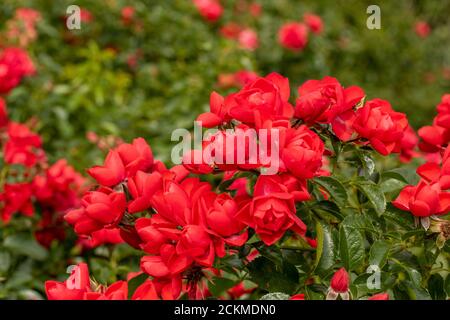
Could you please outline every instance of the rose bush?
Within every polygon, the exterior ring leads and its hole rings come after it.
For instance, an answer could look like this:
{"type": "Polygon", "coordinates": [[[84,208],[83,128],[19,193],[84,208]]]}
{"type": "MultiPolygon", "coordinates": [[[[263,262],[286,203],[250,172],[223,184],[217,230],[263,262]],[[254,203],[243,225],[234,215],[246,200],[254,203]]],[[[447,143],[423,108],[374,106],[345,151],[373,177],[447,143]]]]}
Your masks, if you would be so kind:
{"type": "Polygon", "coordinates": [[[2,0],[0,15],[0,298],[57,299],[248,299],[449,299],[449,171],[450,111],[448,48],[448,3],[407,1],[382,4],[382,30],[366,29],[368,1],[341,3],[338,11],[328,2],[312,1],[227,0],[79,2],[81,30],[68,30],[67,1],[41,2],[2,0]],[[215,132],[201,140],[202,149],[188,150],[177,165],[170,162],[170,132],[176,128],[191,128],[194,119],[215,132]],[[432,123],[432,106],[442,96],[432,123]]]}
{"type": "MultiPolygon", "coordinates": [[[[253,166],[222,166],[222,155],[216,152],[224,148],[227,139],[215,140],[216,148],[207,157],[211,161],[206,172],[189,163],[168,167],[154,158],[150,147],[141,137],[110,150],[103,165],[91,168],[87,171],[99,184],[83,196],[81,208],[67,212],[65,218],[79,235],[91,237],[98,231],[118,230],[123,240],[134,249],[140,260],[139,269],[130,269],[127,275],[113,283],[90,282],[86,264],[78,264],[65,282],[47,281],[45,286],[48,299],[146,299],[265,298],[371,300],[406,299],[445,299],[448,294],[449,220],[450,196],[447,171],[449,152],[444,143],[436,146],[434,155],[415,152],[416,143],[402,144],[403,139],[413,135],[405,115],[395,111],[387,101],[379,99],[366,100],[364,91],[356,86],[345,88],[335,79],[309,80],[299,88],[300,96],[295,107],[291,103],[289,79],[275,73],[251,81],[241,89],[224,97],[211,93],[211,111],[196,118],[205,121],[207,127],[218,126],[219,132],[239,131],[242,124],[254,129],[275,128],[279,135],[279,166],[276,174],[265,174],[265,165],[258,162],[253,166]],[[416,170],[422,180],[414,187],[417,177],[399,168],[401,152],[408,152],[437,161],[424,163],[416,170]]],[[[236,152],[247,154],[251,144],[243,144],[236,152]]],[[[257,131],[260,145],[265,131],[257,131]]]]}

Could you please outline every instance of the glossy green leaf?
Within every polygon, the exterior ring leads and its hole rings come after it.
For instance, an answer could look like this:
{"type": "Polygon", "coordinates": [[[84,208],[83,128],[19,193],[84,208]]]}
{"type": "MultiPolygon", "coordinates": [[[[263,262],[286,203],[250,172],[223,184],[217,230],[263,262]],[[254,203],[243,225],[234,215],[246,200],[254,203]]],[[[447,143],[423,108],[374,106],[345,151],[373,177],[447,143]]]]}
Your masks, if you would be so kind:
{"type": "Polygon", "coordinates": [[[338,206],[342,207],[346,205],[348,197],[347,192],[344,186],[340,181],[335,178],[326,176],[322,176],[324,177],[318,177],[314,179],[314,183],[315,182],[325,189],[336,202],[338,206]]]}

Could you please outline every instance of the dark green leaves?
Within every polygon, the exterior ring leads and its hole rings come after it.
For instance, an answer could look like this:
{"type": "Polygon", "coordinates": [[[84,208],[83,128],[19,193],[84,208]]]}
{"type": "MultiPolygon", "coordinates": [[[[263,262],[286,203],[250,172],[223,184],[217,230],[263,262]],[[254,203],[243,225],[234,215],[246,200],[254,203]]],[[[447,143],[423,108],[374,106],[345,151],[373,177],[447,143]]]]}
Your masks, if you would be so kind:
{"type": "Polygon", "coordinates": [[[379,215],[383,214],[386,209],[386,200],[384,194],[378,185],[371,181],[366,181],[358,180],[355,185],[367,198],[377,213],[379,215]]]}
{"type": "Polygon", "coordinates": [[[249,263],[247,267],[249,271],[251,280],[257,284],[260,288],[269,292],[280,292],[293,293],[299,285],[299,275],[295,266],[284,261],[279,265],[264,257],[259,257],[250,263],[249,263]]]}
{"type": "Polygon", "coordinates": [[[317,273],[321,273],[327,270],[333,266],[335,262],[335,255],[336,245],[332,234],[332,230],[330,226],[317,221],[316,228],[317,240],[316,259],[315,264],[317,273]]]}
{"type": "Polygon", "coordinates": [[[376,265],[382,268],[386,262],[388,257],[390,246],[388,242],[382,240],[378,240],[373,243],[373,244],[370,250],[369,257],[369,265],[376,265]]]}
{"type": "Polygon", "coordinates": [[[340,227],[339,234],[339,255],[342,262],[347,271],[353,270],[358,268],[364,261],[365,252],[364,251],[364,240],[360,231],[351,225],[347,225],[344,220],[340,227]]]}
{"type": "Polygon", "coordinates": [[[335,201],[338,206],[340,207],[344,207],[347,203],[347,201],[348,197],[347,192],[344,186],[340,181],[335,178],[326,176],[321,176],[323,177],[318,177],[314,179],[315,184],[316,183],[326,190],[335,201]]]}

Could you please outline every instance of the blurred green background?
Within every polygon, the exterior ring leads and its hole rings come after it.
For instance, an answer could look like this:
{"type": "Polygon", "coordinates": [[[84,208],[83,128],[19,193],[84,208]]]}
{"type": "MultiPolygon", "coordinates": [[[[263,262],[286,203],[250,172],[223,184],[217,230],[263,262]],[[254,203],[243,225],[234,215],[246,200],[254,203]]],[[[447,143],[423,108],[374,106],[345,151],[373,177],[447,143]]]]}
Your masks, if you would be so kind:
{"type": "Polygon", "coordinates": [[[12,120],[23,121],[35,116],[40,120],[38,128],[44,139],[45,147],[52,160],[63,157],[79,169],[83,169],[101,161],[103,152],[85,138],[90,130],[100,136],[112,135],[128,141],[137,136],[145,137],[150,143],[158,159],[168,160],[173,143],[169,139],[173,129],[181,127],[191,128],[198,113],[208,109],[209,94],[213,89],[225,94],[231,90],[217,87],[218,75],[243,70],[250,70],[262,75],[276,71],[290,78],[292,92],[306,79],[317,79],[327,75],[335,76],[345,85],[360,85],[370,98],[379,97],[389,100],[395,109],[405,112],[416,129],[430,122],[440,98],[450,88],[450,1],[414,1],[410,0],[374,2],[357,0],[323,1],[314,0],[304,1],[287,0],[223,1],[224,13],[219,22],[209,23],[202,18],[190,0],[121,1],[117,0],[87,1],[2,0],[0,7],[0,30],[19,7],[30,7],[39,11],[43,17],[37,26],[38,38],[27,47],[38,69],[37,75],[28,79],[7,97],[8,106],[12,120]],[[305,12],[312,12],[320,16],[324,23],[324,31],[320,36],[310,35],[308,46],[302,52],[294,53],[282,48],[277,41],[277,33],[280,26],[287,21],[301,21],[305,12]],[[234,41],[221,37],[219,30],[227,22],[236,22],[257,31],[260,45],[255,51],[244,50],[234,41]],[[67,31],[64,20],[66,9],[72,3],[91,11],[92,22],[82,24],[81,30],[67,31]],[[370,30],[366,27],[367,7],[377,3],[381,9],[381,30],[370,30]],[[124,6],[133,6],[136,11],[132,26],[121,23],[121,11],[124,6]],[[431,34],[425,38],[419,37],[414,31],[415,24],[423,19],[431,26],[431,34]],[[253,1],[262,5],[261,15],[255,18],[244,8],[253,1]],[[134,67],[127,63],[132,56],[137,57],[134,67]]]}

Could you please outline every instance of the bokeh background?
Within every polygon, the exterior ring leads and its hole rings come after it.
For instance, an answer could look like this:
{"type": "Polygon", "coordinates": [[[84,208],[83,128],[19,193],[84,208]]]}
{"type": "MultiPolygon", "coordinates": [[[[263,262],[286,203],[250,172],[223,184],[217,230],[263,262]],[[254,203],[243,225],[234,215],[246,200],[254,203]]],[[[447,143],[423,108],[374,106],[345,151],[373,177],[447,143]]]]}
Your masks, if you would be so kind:
{"type": "Polygon", "coordinates": [[[137,136],[146,137],[159,159],[169,160],[171,146],[170,134],[174,128],[191,128],[196,114],[208,108],[209,95],[213,89],[221,93],[231,92],[230,75],[243,69],[262,75],[276,71],[290,78],[292,92],[306,79],[317,79],[329,75],[336,77],[345,85],[358,85],[364,88],[369,98],[378,97],[389,100],[395,109],[406,113],[415,128],[430,123],[440,98],[450,88],[450,1],[385,1],[376,3],[372,1],[332,0],[252,0],[220,1],[224,9],[222,16],[215,22],[206,21],[190,0],[121,1],[117,0],[92,1],[2,0],[0,7],[0,29],[4,30],[17,8],[26,7],[37,9],[43,16],[37,24],[37,38],[26,46],[37,68],[37,75],[29,78],[6,98],[12,119],[22,122],[35,117],[48,154],[55,159],[63,157],[80,170],[99,162],[103,155],[97,145],[100,136],[103,144],[114,143],[115,137],[128,141],[137,136]],[[292,52],[280,46],[277,40],[278,29],[286,22],[302,20],[305,13],[315,13],[323,19],[324,29],[320,35],[310,35],[307,46],[301,52],[292,52]],[[225,38],[220,30],[231,22],[255,31],[259,44],[255,50],[244,49],[238,41],[225,38]],[[73,3],[86,10],[80,30],[67,30],[65,23],[66,8],[73,3]],[[381,30],[371,30],[366,27],[367,7],[377,3],[381,9],[381,30]],[[131,5],[135,10],[128,21],[122,10],[131,5]],[[430,30],[420,30],[419,22],[425,22],[430,30]]]}

